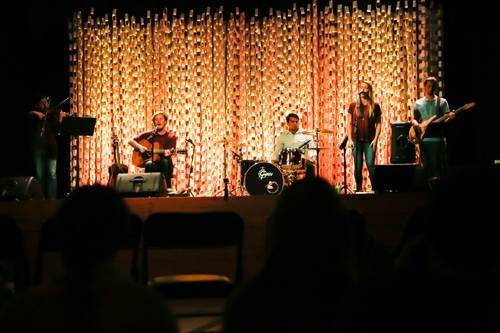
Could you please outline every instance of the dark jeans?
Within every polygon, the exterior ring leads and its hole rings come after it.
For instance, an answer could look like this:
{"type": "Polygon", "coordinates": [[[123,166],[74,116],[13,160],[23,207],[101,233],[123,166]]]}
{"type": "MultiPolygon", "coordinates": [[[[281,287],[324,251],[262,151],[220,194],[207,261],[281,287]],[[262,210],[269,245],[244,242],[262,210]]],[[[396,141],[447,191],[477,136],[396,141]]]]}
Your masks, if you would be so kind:
{"type": "Polygon", "coordinates": [[[145,172],[161,172],[164,176],[166,183],[167,188],[171,188],[172,187],[171,183],[171,179],[173,174],[173,164],[171,158],[162,158],[158,160],[153,162],[150,162],[152,161],[147,162],[145,168],[145,172]]]}
{"type": "Polygon", "coordinates": [[[424,140],[421,144],[421,159],[426,175],[427,179],[440,178],[443,176],[443,172],[446,164],[446,155],[445,149],[446,145],[444,140],[424,140]]]}
{"type": "Polygon", "coordinates": [[[353,153],[354,157],[354,170],[356,185],[356,191],[361,191],[362,187],[363,177],[362,178],[363,162],[365,158],[366,164],[369,172],[369,176],[373,185],[374,162],[375,158],[375,150],[371,147],[370,142],[354,141],[354,149],[353,153]]]}
{"type": "Polygon", "coordinates": [[[45,149],[34,149],[34,158],[36,173],[39,180],[43,189],[45,197],[51,199],[57,199],[57,158],[53,157],[50,157],[45,149]]]}

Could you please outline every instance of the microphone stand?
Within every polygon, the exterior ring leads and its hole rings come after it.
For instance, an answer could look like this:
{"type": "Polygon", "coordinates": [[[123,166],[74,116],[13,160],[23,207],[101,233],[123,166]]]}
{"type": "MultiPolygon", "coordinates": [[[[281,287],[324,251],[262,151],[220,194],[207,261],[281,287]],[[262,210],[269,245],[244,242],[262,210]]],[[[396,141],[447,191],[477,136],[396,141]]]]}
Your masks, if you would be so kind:
{"type": "Polygon", "coordinates": [[[348,136],[345,136],[339,148],[343,150],[343,180],[344,182],[342,187],[340,188],[339,193],[341,193],[343,189],[345,195],[346,194],[351,193],[351,194],[355,193],[348,187],[347,182],[347,175],[346,171],[347,167],[346,162],[346,152],[348,140],[348,136]]]}
{"type": "Polygon", "coordinates": [[[226,147],[227,143],[227,139],[224,139],[223,144],[223,150],[224,154],[223,163],[223,180],[224,186],[222,190],[217,192],[216,192],[214,196],[218,196],[219,192],[223,192],[223,196],[225,201],[229,200],[229,180],[227,176],[227,151],[226,147]]]}
{"type": "Polygon", "coordinates": [[[156,137],[157,133],[157,128],[155,128],[151,134],[146,138],[147,141],[151,143],[151,149],[150,153],[146,151],[145,154],[147,157],[147,154],[150,154],[151,158],[151,163],[153,163],[154,159],[154,143],[150,141],[152,140],[156,137]]]}
{"type": "Polygon", "coordinates": [[[191,186],[192,177],[194,172],[194,166],[193,168],[194,163],[195,147],[195,146],[194,142],[190,139],[187,140],[187,142],[193,146],[193,152],[191,155],[190,167],[189,172],[188,182],[188,186],[181,194],[189,197],[193,197],[195,196],[191,186]]]}
{"type": "Polygon", "coordinates": [[[226,144],[227,144],[225,140],[224,143],[224,176],[223,180],[224,184],[224,199],[226,202],[229,198],[229,190],[228,188],[229,180],[227,177],[227,163],[226,144]]]}
{"type": "MultiPolygon", "coordinates": [[[[242,178],[244,177],[239,177],[238,182],[237,180],[238,185],[229,192],[230,195],[238,195],[239,192],[240,196],[243,192],[243,187],[242,178]]],[[[240,170],[239,171],[240,176],[244,175],[241,175],[242,169],[242,157],[241,148],[239,154],[231,150],[232,156],[232,160],[236,160],[236,162],[239,166],[240,170]]]]}

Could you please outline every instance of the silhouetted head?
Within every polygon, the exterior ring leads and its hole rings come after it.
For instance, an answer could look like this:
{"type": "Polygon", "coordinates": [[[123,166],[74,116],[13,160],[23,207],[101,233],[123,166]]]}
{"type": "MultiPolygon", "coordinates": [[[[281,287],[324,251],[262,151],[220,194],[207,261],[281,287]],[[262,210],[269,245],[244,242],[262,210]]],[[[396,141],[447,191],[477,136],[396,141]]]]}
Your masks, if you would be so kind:
{"type": "Polygon", "coordinates": [[[113,189],[98,185],[81,187],[74,191],[62,204],[56,216],[56,220],[60,227],[63,245],[62,252],[65,264],[72,267],[76,265],[91,266],[98,262],[112,258],[119,248],[129,228],[129,212],[123,200],[113,189]]]}
{"type": "MultiPolygon", "coordinates": [[[[298,263],[309,264],[313,262],[333,266],[332,262],[344,262],[348,255],[348,249],[350,242],[350,232],[348,227],[346,211],[334,189],[326,180],[315,177],[310,177],[296,182],[282,193],[271,217],[268,232],[268,238],[269,256],[278,257],[278,260],[290,261],[298,263]]],[[[344,265],[339,263],[339,267],[344,265]]]]}
{"type": "Polygon", "coordinates": [[[431,247],[440,258],[450,265],[468,271],[486,271],[494,269],[500,265],[500,225],[498,221],[498,196],[492,192],[500,186],[499,173],[492,168],[474,168],[462,171],[440,183],[438,188],[434,192],[429,214],[429,220],[427,233],[431,247]]]}

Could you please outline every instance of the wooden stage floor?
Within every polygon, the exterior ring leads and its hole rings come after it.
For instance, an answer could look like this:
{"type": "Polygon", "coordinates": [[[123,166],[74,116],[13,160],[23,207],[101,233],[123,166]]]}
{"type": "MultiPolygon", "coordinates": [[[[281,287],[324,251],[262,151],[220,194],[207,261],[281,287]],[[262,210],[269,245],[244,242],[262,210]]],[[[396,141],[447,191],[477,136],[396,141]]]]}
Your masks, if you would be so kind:
{"type": "MultiPolygon", "coordinates": [[[[242,217],[245,223],[244,238],[244,273],[246,279],[255,273],[263,262],[265,257],[264,251],[265,223],[275,204],[277,197],[271,196],[248,196],[244,197],[232,197],[226,201],[219,197],[207,197],[185,198],[174,197],[162,198],[125,198],[130,210],[144,220],[152,213],[165,211],[173,212],[235,211],[242,217]]],[[[389,246],[394,246],[399,239],[404,223],[416,207],[423,206],[427,203],[427,193],[423,192],[397,193],[363,194],[340,196],[346,207],[358,210],[365,215],[368,229],[376,238],[384,242],[389,246]]],[[[42,223],[54,213],[60,204],[60,200],[34,200],[30,201],[8,201],[0,202],[0,215],[6,215],[15,218],[23,232],[29,264],[33,272],[39,233],[42,223]]],[[[166,273],[165,267],[173,268],[167,272],[175,273],[186,270],[193,271],[206,268],[216,268],[216,272],[231,274],[232,253],[223,253],[222,259],[217,259],[221,253],[215,253],[204,252],[191,254],[194,258],[190,260],[180,259],[178,253],[163,254],[164,250],[154,255],[151,262],[151,273],[166,273]]],[[[128,264],[125,259],[120,259],[118,263],[126,268],[128,264]]],[[[315,212],[310,211],[311,218],[315,217],[315,212]]],[[[297,207],[294,209],[308,209],[297,207]]]]}

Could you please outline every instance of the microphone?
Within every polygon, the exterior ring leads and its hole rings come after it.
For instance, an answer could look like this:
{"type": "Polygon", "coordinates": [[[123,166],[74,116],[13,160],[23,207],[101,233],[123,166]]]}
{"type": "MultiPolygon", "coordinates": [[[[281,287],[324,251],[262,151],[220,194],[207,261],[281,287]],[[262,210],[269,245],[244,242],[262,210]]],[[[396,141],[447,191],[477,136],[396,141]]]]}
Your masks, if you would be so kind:
{"type": "Polygon", "coordinates": [[[241,162],[242,158],[242,156],[234,151],[232,149],[231,152],[233,156],[233,158],[234,158],[239,162],[241,162]]]}
{"type": "Polygon", "coordinates": [[[339,147],[341,150],[345,149],[348,142],[348,136],[346,135],[343,140],[339,147]]]}

